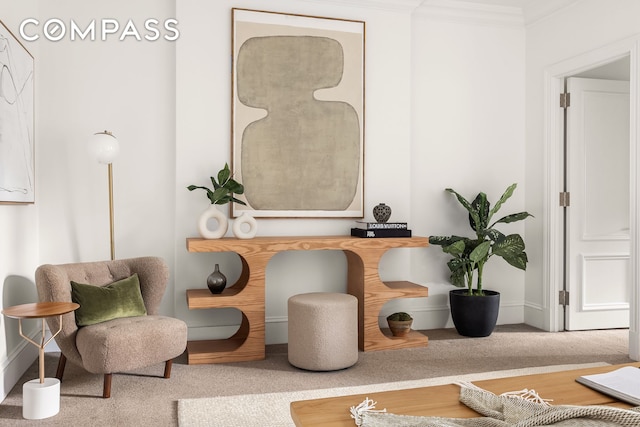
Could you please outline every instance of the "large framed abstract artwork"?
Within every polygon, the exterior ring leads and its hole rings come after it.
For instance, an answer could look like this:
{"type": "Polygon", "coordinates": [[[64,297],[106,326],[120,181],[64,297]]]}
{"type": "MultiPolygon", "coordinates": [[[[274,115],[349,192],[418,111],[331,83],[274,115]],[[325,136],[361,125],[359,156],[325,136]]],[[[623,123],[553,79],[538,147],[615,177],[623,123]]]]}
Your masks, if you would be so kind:
{"type": "Polygon", "coordinates": [[[233,8],[232,13],[232,87],[232,168],[235,179],[244,184],[245,192],[241,197],[248,205],[232,204],[233,218],[245,212],[255,217],[363,218],[364,142],[364,96],[365,22],[358,21],[288,14],[233,8]]]}
{"type": "Polygon", "coordinates": [[[34,58],[4,24],[0,20],[0,203],[34,203],[35,199],[34,187],[35,183],[34,110],[34,58]]]}

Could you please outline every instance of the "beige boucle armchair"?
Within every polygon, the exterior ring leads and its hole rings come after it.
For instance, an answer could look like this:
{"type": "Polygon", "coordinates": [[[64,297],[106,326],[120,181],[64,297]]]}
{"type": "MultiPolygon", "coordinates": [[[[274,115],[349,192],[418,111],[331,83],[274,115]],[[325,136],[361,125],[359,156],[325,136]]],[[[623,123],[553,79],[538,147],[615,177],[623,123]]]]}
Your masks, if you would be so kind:
{"type": "MultiPolygon", "coordinates": [[[[141,257],[129,259],[57,265],[41,265],[36,271],[36,285],[40,302],[57,301],[72,302],[70,281],[100,286],[104,286],[137,273],[147,315],[134,317],[119,318],[78,328],[74,312],[64,315],[62,319],[62,331],[54,338],[61,351],[56,377],[61,381],[67,360],[92,373],[104,375],[103,398],[110,398],[112,373],[125,372],[165,362],[164,378],[170,378],[172,359],[182,354],[186,348],[187,328],[186,323],[178,319],[158,315],[158,310],[168,281],[169,273],[167,265],[160,257],[141,257]]],[[[47,318],[50,330],[59,330],[58,317],[47,318]]]]}

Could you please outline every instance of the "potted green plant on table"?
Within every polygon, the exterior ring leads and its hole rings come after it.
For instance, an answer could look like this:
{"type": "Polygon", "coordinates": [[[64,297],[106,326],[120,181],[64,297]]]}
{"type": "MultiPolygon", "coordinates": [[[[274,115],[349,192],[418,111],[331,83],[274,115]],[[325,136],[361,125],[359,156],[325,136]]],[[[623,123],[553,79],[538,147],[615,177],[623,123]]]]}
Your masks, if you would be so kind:
{"type": "Polygon", "coordinates": [[[226,216],[217,209],[216,205],[222,205],[233,202],[246,205],[245,202],[234,197],[234,194],[244,194],[244,186],[232,178],[228,164],[226,162],[224,168],[219,171],[216,178],[210,177],[213,189],[202,186],[190,185],[186,188],[190,191],[197,189],[204,189],[210,202],[209,208],[203,212],[199,219],[198,228],[201,235],[206,238],[213,239],[220,238],[227,232],[228,226],[228,220],[226,216]],[[209,219],[215,219],[218,223],[218,228],[214,230],[210,230],[207,225],[209,219]]]}
{"type": "Polygon", "coordinates": [[[470,226],[476,236],[470,238],[455,235],[447,236],[432,236],[428,239],[430,244],[441,246],[444,253],[448,254],[452,257],[447,263],[450,273],[450,281],[454,285],[465,289],[450,290],[449,297],[453,322],[459,334],[466,336],[480,337],[489,336],[495,327],[498,317],[500,293],[483,288],[483,275],[485,264],[494,256],[502,257],[508,264],[525,271],[528,260],[525,250],[525,242],[519,234],[505,235],[495,228],[499,224],[505,224],[523,220],[532,215],[527,212],[521,212],[504,216],[492,223],[492,218],[512,195],[517,186],[515,183],[508,187],[496,204],[492,208],[485,193],[480,192],[471,203],[450,187],[445,190],[455,195],[458,201],[468,212],[470,226]]]}
{"type": "Polygon", "coordinates": [[[389,328],[393,336],[398,337],[402,337],[407,335],[410,331],[413,319],[408,313],[404,312],[397,312],[390,315],[386,318],[389,328]]]}

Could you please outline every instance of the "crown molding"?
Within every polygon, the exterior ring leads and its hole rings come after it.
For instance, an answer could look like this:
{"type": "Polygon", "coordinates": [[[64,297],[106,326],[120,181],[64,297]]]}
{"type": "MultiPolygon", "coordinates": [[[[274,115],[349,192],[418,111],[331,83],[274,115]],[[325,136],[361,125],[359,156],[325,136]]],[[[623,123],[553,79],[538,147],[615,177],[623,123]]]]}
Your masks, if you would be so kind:
{"type": "Polygon", "coordinates": [[[342,6],[342,7],[347,6],[382,10],[398,12],[412,13],[424,0],[306,0],[306,1],[325,4],[332,4],[342,6]]]}
{"type": "Polygon", "coordinates": [[[458,0],[424,0],[422,4],[415,11],[415,16],[426,19],[450,22],[457,22],[480,25],[504,26],[509,27],[524,27],[524,23],[523,8],[519,6],[508,6],[501,4],[497,4],[490,2],[485,2],[458,0]]]}
{"type": "Polygon", "coordinates": [[[472,24],[517,27],[533,25],[562,10],[582,1],[583,0],[303,0],[312,3],[331,4],[344,7],[352,7],[374,9],[405,13],[412,13],[419,18],[450,22],[460,22],[472,24]]]}
{"type": "Polygon", "coordinates": [[[561,10],[580,2],[582,0],[527,0],[524,5],[523,8],[526,26],[534,25],[538,22],[543,20],[561,10]]]}

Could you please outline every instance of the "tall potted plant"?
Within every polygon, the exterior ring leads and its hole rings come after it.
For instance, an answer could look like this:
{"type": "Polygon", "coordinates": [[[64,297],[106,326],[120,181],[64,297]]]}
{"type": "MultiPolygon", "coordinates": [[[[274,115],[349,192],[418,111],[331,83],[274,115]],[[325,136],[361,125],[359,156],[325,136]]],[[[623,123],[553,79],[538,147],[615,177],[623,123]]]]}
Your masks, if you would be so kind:
{"type": "Polygon", "coordinates": [[[447,264],[450,271],[450,280],[453,285],[466,289],[451,290],[449,294],[452,318],[458,333],[465,336],[483,337],[491,334],[496,325],[499,309],[500,293],[483,289],[483,275],[485,264],[496,255],[518,269],[525,270],[528,261],[523,238],[518,234],[505,235],[495,228],[499,224],[505,224],[523,220],[532,215],[527,212],[521,212],[507,215],[493,222],[493,217],[512,195],[518,184],[515,183],[508,187],[496,204],[492,208],[485,193],[481,191],[471,203],[450,187],[445,190],[455,195],[458,201],[468,212],[470,226],[474,233],[475,237],[449,236],[431,236],[429,240],[430,244],[441,246],[444,253],[452,255],[447,264]]]}

